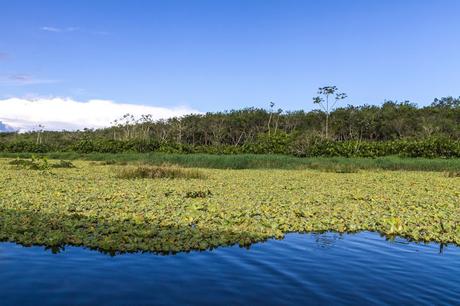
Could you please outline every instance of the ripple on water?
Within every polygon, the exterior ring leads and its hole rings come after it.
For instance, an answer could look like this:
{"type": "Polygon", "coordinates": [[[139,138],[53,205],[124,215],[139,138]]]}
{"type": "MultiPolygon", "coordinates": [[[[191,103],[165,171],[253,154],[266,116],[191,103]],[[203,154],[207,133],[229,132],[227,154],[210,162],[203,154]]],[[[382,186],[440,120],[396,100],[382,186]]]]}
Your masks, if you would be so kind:
{"type": "Polygon", "coordinates": [[[271,240],[253,245],[249,250],[236,246],[219,248],[211,251],[184,253],[166,256],[145,253],[124,254],[113,257],[98,252],[76,247],[66,247],[64,251],[54,254],[42,247],[24,247],[11,243],[0,243],[0,292],[2,296],[2,305],[35,305],[38,301],[43,305],[101,304],[207,304],[308,304],[460,304],[460,247],[447,246],[441,254],[439,244],[416,244],[397,237],[394,241],[387,241],[377,233],[362,232],[355,234],[324,233],[320,234],[289,234],[282,240],[271,240]]]}

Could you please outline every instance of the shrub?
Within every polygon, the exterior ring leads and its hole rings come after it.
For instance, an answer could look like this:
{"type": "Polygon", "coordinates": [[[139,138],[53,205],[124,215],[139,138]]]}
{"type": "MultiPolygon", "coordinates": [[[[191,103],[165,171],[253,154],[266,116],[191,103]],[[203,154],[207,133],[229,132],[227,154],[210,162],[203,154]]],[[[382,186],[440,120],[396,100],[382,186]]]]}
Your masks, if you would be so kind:
{"type": "Polygon", "coordinates": [[[428,138],[421,140],[416,140],[410,139],[406,140],[386,141],[359,141],[355,140],[343,141],[338,141],[328,140],[317,137],[311,137],[307,135],[301,135],[292,142],[290,146],[290,154],[300,157],[377,157],[395,155],[410,157],[439,158],[447,158],[460,157],[460,141],[453,140],[442,138],[428,138]]]}
{"type": "Polygon", "coordinates": [[[306,133],[300,134],[296,132],[288,133],[279,131],[275,134],[260,133],[253,141],[246,139],[242,144],[234,145],[225,144],[201,145],[183,144],[172,141],[159,142],[154,140],[142,140],[138,139],[128,140],[116,140],[100,138],[54,142],[53,145],[47,144],[37,144],[29,140],[5,142],[0,142],[0,151],[14,153],[42,153],[70,151],[83,154],[94,153],[110,153],[114,154],[126,152],[141,153],[156,152],[182,154],[200,153],[213,154],[276,154],[293,155],[299,157],[377,157],[395,155],[406,157],[444,158],[460,158],[460,140],[443,137],[434,137],[419,139],[406,139],[381,141],[359,140],[351,140],[341,141],[330,139],[326,139],[319,134],[306,133]]]}
{"type": "Polygon", "coordinates": [[[29,153],[46,153],[52,151],[52,149],[49,145],[45,144],[37,144],[33,142],[25,141],[15,141],[5,144],[7,145],[3,145],[3,150],[7,152],[16,153],[28,152],[29,153]]]}
{"type": "Polygon", "coordinates": [[[245,153],[266,154],[288,154],[289,148],[290,143],[292,143],[293,135],[282,132],[278,132],[278,133],[270,135],[266,133],[259,134],[255,142],[244,145],[242,149],[245,153]]]}

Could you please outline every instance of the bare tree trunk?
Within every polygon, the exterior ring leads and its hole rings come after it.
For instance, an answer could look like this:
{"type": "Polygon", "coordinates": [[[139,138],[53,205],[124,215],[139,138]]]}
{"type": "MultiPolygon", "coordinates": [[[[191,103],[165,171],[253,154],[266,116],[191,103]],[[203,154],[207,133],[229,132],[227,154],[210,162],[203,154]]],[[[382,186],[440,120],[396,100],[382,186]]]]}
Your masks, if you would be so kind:
{"type": "Polygon", "coordinates": [[[270,137],[271,131],[271,126],[272,114],[271,112],[269,117],[268,124],[268,133],[270,137]]]}
{"type": "Polygon", "coordinates": [[[277,120],[276,118],[275,124],[274,135],[276,135],[278,127],[279,121],[279,117],[281,116],[277,115],[277,120]]]}
{"type": "Polygon", "coordinates": [[[181,145],[182,143],[182,127],[181,122],[179,119],[178,128],[178,141],[181,145]]]}
{"type": "Polygon", "coordinates": [[[242,132],[239,137],[237,141],[234,145],[237,146],[238,146],[238,145],[240,142],[242,138],[245,133],[246,132],[242,132]]]}

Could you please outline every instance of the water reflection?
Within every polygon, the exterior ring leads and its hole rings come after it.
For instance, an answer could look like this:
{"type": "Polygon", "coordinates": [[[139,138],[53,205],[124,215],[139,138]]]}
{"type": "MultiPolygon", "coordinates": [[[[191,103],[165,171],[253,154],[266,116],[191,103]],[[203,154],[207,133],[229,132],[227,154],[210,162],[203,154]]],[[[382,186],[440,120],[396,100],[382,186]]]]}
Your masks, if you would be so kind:
{"type": "MultiPolygon", "coordinates": [[[[430,245],[431,247],[436,246],[439,254],[443,254],[444,250],[450,245],[443,243],[432,243],[411,241],[396,235],[389,235],[376,232],[366,232],[344,233],[326,231],[324,232],[298,233],[296,234],[292,233],[286,235],[288,236],[293,235],[300,235],[312,238],[318,248],[326,249],[334,247],[338,241],[340,241],[347,237],[362,234],[378,236],[387,242],[403,245],[430,245]]],[[[103,250],[95,248],[90,248],[83,246],[76,246],[80,248],[99,252],[106,255],[113,256],[128,254],[141,254],[145,253],[149,254],[170,256],[182,253],[199,252],[203,252],[212,251],[218,248],[227,248],[230,246],[225,246],[214,248],[210,248],[206,250],[194,250],[171,252],[134,251],[130,251],[126,252],[113,250],[111,251],[103,250]]],[[[31,245],[26,245],[18,244],[24,247],[42,247],[45,251],[49,251],[53,254],[58,254],[65,251],[67,247],[76,247],[74,246],[60,245],[49,246],[31,245]]],[[[246,245],[233,245],[233,247],[238,247],[244,249],[249,250],[256,245],[262,245],[266,243],[272,243],[276,239],[267,239],[267,240],[246,245]]],[[[452,247],[457,248],[459,247],[452,245],[452,247]]]]}

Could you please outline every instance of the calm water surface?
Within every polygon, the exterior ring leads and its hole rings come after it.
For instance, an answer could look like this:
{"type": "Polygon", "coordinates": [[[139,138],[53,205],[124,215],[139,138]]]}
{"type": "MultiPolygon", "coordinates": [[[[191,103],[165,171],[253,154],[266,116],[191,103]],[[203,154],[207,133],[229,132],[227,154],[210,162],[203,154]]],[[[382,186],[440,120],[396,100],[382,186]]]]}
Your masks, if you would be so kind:
{"type": "Polygon", "coordinates": [[[223,247],[212,251],[184,253],[168,256],[143,253],[112,256],[78,247],[69,247],[57,254],[40,247],[24,247],[11,243],[0,243],[0,305],[142,305],[161,304],[290,305],[340,304],[359,305],[373,304],[460,305],[460,248],[453,246],[444,247],[441,253],[439,244],[416,244],[400,239],[390,242],[375,233],[364,232],[357,234],[339,235],[334,233],[316,234],[288,234],[284,240],[273,240],[253,245],[249,250],[237,247],[223,247]]]}

